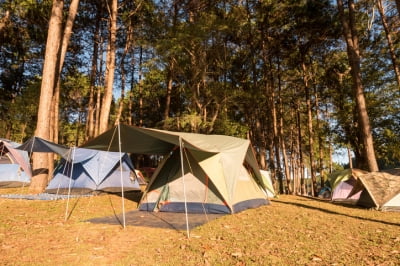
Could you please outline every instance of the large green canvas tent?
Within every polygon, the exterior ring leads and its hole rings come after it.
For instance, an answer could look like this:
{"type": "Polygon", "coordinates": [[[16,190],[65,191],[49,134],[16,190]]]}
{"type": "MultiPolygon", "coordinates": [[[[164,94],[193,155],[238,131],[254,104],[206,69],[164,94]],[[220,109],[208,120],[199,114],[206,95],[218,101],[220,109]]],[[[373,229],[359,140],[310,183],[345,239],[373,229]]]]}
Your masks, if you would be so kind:
{"type": "Polygon", "coordinates": [[[266,188],[249,140],[219,135],[208,135],[167,131],[135,127],[124,125],[119,125],[82,146],[86,148],[141,154],[154,154],[163,155],[165,159],[153,175],[145,192],[139,208],[143,210],[157,211],[226,213],[234,213],[246,209],[268,204],[267,196],[262,190],[266,188]]]}

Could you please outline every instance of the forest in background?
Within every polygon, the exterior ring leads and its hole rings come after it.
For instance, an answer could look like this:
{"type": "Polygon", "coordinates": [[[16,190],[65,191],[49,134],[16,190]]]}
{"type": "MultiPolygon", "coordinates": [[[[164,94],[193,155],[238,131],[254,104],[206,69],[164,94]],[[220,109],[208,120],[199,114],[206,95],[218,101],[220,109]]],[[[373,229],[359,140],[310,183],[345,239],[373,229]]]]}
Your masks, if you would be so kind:
{"type": "Polygon", "coordinates": [[[118,122],[131,125],[208,134],[222,134],[251,139],[261,168],[271,170],[274,179],[280,181],[279,192],[298,192],[288,184],[297,178],[304,184],[305,168],[315,184],[316,176],[322,176],[340,166],[332,164],[332,156],[336,149],[345,148],[354,154],[351,166],[367,170],[376,169],[371,163],[368,136],[373,138],[373,151],[379,170],[399,166],[400,150],[400,73],[399,69],[400,43],[400,1],[370,0],[349,1],[307,0],[262,1],[250,0],[160,0],[156,1],[96,0],[67,1],[29,0],[5,0],[0,3],[0,137],[21,142],[38,133],[40,119],[53,121],[46,139],[69,146],[79,146],[118,122]],[[43,99],[43,85],[50,80],[52,85],[51,113],[39,113],[39,100],[43,99]],[[58,49],[52,59],[56,66],[52,78],[45,76],[46,54],[55,43],[58,49]],[[58,17],[61,30],[58,41],[49,42],[51,21],[58,17]],[[63,43],[71,20],[73,25],[66,46],[63,43]],[[71,19],[72,4],[78,4],[75,18],[71,19]],[[64,58],[61,46],[66,48],[64,58]]]}

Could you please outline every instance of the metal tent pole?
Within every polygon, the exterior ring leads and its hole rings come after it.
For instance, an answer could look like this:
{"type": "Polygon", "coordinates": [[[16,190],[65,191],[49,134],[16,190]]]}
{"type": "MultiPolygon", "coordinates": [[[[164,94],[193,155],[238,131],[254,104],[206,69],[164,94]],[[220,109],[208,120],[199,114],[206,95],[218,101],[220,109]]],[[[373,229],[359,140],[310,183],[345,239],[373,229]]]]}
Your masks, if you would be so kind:
{"type": "Polygon", "coordinates": [[[123,218],[123,227],[125,230],[126,226],[125,209],[124,194],[123,174],[122,169],[122,160],[121,143],[120,125],[120,123],[118,123],[118,132],[119,150],[120,170],[121,189],[122,204],[122,208],[123,214],[122,212],[123,218]]]}
{"type": "Polygon", "coordinates": [[[181,136],[179,136],[180,155],[181,163],[181,168],[183,184],[184,197],[185,215],[186,221],[187,237],[190,238],[190,234],[188,218],[187,204],[186,193],[185,181],[184,172],[183,152],[183,144],[181,136]]]}
{"type": "MultiPolygon", "coordinates": [[[[72,149],[71,166],[71,171],[69,183],[68,190],[67,204],[66,206],[65,221],[66,221],[68,217],[69,203],[70,200],[71,186],[73,176],[74,162],[75,153],[76,147],[73,147],[72,149]]],[[[68,158],[67,156],[66,165],[68,164],[68,158]]]]}

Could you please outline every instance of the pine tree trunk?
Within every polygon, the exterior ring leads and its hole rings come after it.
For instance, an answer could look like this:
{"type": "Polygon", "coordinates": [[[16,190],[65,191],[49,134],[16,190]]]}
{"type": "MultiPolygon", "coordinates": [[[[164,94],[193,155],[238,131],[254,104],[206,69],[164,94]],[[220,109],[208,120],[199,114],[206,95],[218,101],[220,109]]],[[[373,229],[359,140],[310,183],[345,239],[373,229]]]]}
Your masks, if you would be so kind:
{"type": "Polygon", "coordinates": [[[119,124],[121,119],[124,106],[125,102],[125,95],[126,77],[125,60],[126,56],[130,50],[132,42],[131,43],[132,29],[129,25],[127,36],[128,35],[125,45],[124,50],[124,52],[121,58],[121,86],[121,95],[120,97],[118,110],[116,116],[115,125],[119,124]]]}
{"type": "Polygon", "coordinates": [[[312,191],[311,191],[313,196],[317,196],[315,194],[317,189],[316,188],[315,162],[314,161],[314,131],[313,126],[312,111],[312,107],[310,91],[307,75],[307,68],[304,62],[302,63],[303,75],[303,80],[305,88],[306,102],[307,110],[307,114],[308,142],[309,146],[308,150],[310,163],[309,168],[310,166],[310,172],[312,184],[311,187],[312,191]]]}
{"type": "Polygon", "coordinates": [[[91,63],[90,79],[89,98],[87,114],[86,129],[86,140],[92,139],[95,135],[95,125],[96,127],[95,118],[95,110],[96,105],[95,100],[96,87],[97,71],[97,64],[99,52],[99,45],[101,42],[100,33],[101,29],[100,25],[101,19],[102,4],[99,4],[97,10],[95,22],[95,26],[93,40],[93,53],[91,63]]]}
{"type": "Polygon", "coordinates": [[[316,112],[315,118],[316,120],[316,129],[318,132],[318,164],[316,167],[316,171],[319,173],[320,177],[320,188],[324,187],[324,182],[325,184],[324,177],[324,171],[323,150],[323,142],[320,123],[319,98],[318,93],[316,88],[314,85],[314,93],[316,112]]]}
{"type": "MultiPolygon", "coordinates": [[[[64,1],[60,0],[53,0],[52,10],[49,25],[46,47],[42,78],[41,91],[39,103],[37,124],[35,136],[45,139],[49,139],[50,125],[50,121],[49,119],[52,105],[51,103],[56,80],[56,74],[59,69],[59,51],[61,42],[62,26],[62,16],[64,1]]],[[[34,175],[32,179],[30,188],[32,192],[42,192],[47,185],[48,175],[49,156],[45,153],[33,153],[33,163],[34,175]]]]}
{"type": "Polygon", "coordinates": [[[361,79],[360,60],[360,56],[358,40],[358,34],[356,30],[355,19],[355,5],[353,0],[348,0],[348,17],[345,15],[343,1],[341,0],[337,0],[337,3],[342,23],[343,33],[347,46],[348,59],[351,67],[351,73],[353,84],[353,90],[355,97],[356,105],[358,116],[358,120],[360,127],[361,139],[363,147],[363,154],[369,171],[373,172],[379,170],[375,155],[373,140],[369,118],[367,111],[367,107],[364,94],[364,91],[361,79]]]}
{"type": "Polygon", "coordinates": [[[106,64],[105,83],[105,87],[100,114],[99,125],[99,134],[103,133],[108,129],[109,121],[109,117],[111,109],[111,105],[113,94],[113,87],[115,71],[116,44],[117,26],[117,12],[118,0],[109,0],[108,3],[110,12],[109,23],[109,38],[107,46],[107,57],[106,64]]]}
{"type": "Polygon", "coordinates": [[[382,2],[382,0],[377,0],[377,5],[380,15],[383,27],[385,32],[388,45],[393,68],[395,73],[396,79],[398,85],[399,91],[400,89],[400,70],[397,64],[397,57],[392,38],[392,34],[389,28],[389,26],[387,20],[382,2]]]}
{"type": "Polygon", "coordinates": [[[400,0],[395,0],[398,13],[398,14],[400,18],[400,0]]]}
{"type": "Polygon", "coordinates": [[[131,74],[131,79],[129,95],[128,106],[128,111],[129,115],[127,121],[128,119],[128,125],[133,125],[132,117],[133,111],[133,102],[134,96],[135,78],[135,71],[134,67],[135,63],[134,56],[132,56],[131,63],[132,67],[131,74]]]}
{"type": "Polygon", "coordinates": [[[278,183],[279,181],[279,193],[286,193],[284,184],[283,183],[283,175],[281,167],[280,148],[280,142],[278,124],[277,117],[277,113],[275,101],[275,94],[272,88],[270,91],[271,96],[270,97],[270,103],[272,115],[273,123],[273,140],[275,152],[275,167],[278,183]]]}
{"type": "MultiPolygon", "coordinates": [[[[70,4],[68,16],[64,30],[62,38],[61,48],[59,52],[59,64],[58,69],[55,74],[56,78],[56,84],[54,90],[53,95],[50,124],[50,133],[49,140],[53,142],[58,143],[59,122],[59,100],[60,96],[61,76],[63,66],[72,31],[73,26],[77,12],[79,4],[79,0],[72,0],[71,4],[70,4]]],[[[49,175],[48,180],[51,180],[54,169],[54,162],[57,158],[58,154],[49,154],[49,175]]]]}
{"type": "Polygon", "coordinates": [[[170,107],[171,101],[171,97],[173,82],[172,74],[173,70],[173,66],[174,64],[172,61],[170,64],[170,67],[168,71],[168,79],[166,95],[165,103],[164,116],[164,128],[166,128],[168,118],[169,118],[170,107]]]}
{"type": "MultiPolygon", "coordinates": [[[[292,194],[293,192],[290,185],[291,183],[291,178],[289,168],[288,157],[287,159],[286,145],[284,139],[284,135],[283,126],[284,128],[283,121],[283,115],[282,104],[279,104],[279,111],[280,115],[279,122],[279,140],[281,148],[283,158],[283,162],[284,166],[286,183],[287,191],[288,194],[292,194]]],[[[281,98],[280,94],[278,97],[281,98]]]]}
{"type": "Polygon", "coordinates": [[[138,84],[139,88],[139,110],[139,121],[138,126],[143,126],[143,94],[142,77],[142,73],[143,55],[143,50],[141,45],[140,49],[139,60],[139,80],[138,84]]]}
{"type": "Polygon", "coordinates": [[[5,28],[9,22],[10,15],[10,11],[8,9],[0,20],[0,35],[5,28]]]}
{"type": "Polygon", "coordinates": [[[301,195],[305,195],[306,193],[305,187],[304,170],[303,154],[302,147],[302,141],[301,122],[301,116],[299,108],[300,104],[298,100],[297,104],[296,113],[296,120],[297,118],[296,124],[298,133],[297,138],[298,161],[297,165],[299,170],[300,186],[300,191],[301,195]]]}

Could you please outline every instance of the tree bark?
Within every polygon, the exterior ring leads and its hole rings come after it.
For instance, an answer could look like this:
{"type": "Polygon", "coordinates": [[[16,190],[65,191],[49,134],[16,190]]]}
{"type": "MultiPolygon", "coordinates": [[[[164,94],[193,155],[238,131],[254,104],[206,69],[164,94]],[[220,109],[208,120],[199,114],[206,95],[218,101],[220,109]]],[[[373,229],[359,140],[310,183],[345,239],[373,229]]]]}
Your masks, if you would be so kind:
{"type": "Polygon", "coordinates": [[[314,92],[316,111],[316,125],[318,132],[318,160],[318,164],[317,171],[319,172],[320,176],[320,185],[322,189],[324,187],[325,179],[324,163],[323,148],[324,148],[323,141],[321,125],[320,121],[319,100],[319,96],[316,87],[314,87],[314,92]]]}
{"type": "Polygon", "coordinates": [[[316,190],[316,179],[315,170],[314,153],[313,149],[314,143],[314,131],[313,127],[312,110],[311,98],[310,91],[307,74],[307,68],[303,60],[302,64],[303,76],[303,80],[305,88],[306,101],[307,111],[307,121],[308,135],[308,140],[309,148],[308,148],[310,163],[310,172],[312,184],[311,188],[312,190],[312,195],[315,196],[316,190]]]}
{"type": "Polygon", "coordinates": [[[131,71],[131,79],[129,95],[128,108],[128,114],[129,112],[128,121],[128,125],[132,125],[133,123],[132,119],[133,109],[134,90],[135,84],[135,58],[136,57],[132,56],[131,61],[132,70],[131,71]]]}
{"type": "Polygon", "coordinates": [[[279,93],[278,97],[279,101],[278,105],[279,107],[279,138],[280,146],[283,158],[283,162],[285,174],[286,184],[286,189],[288,194],[292,194],[293,190],[292,190],[290,185],[291,183],[291,177],[289,169],[289,165],[287,156],[285,140],[284,139],[284,134],[283,107],[280,92],[281,90],[279,85],[279,93]]]}
{"type": "Polygon", "coordinates": [[[398,14],[400,18],[400,0],[395,0],[398,13],[398,14]]]}
{"type": "Polygon", "coordinates": [[[0,33],[2,32],[9,22],[10,13],[9,10],[6,10],[4,15],[0,20],[0,33]]]}
{"type": "Polygon", "coordinates": [[[297,165],[299,170],[300,186],[300,191],[301,195],[305,195],[306,193],[305,181],[304,176],[304,163],[303,159],[302,142],[301,122],[301,118],[300,109],[299,111],[300,104],[297,100],[295,114],[296,112],[296,124],[298,133],[297,138],[298,161],[297,165]]]}
{"type": "Polygon", "coordinates": [[[120,121],[122,116],[123,109],[125,104],[125,93],[126,77],[125,60],[126,56],[130,51],[133,44],[133,29],[131,25],[128,26],[128,27],[126,43],[125,42],[124,52],[121,58],[121,62],[120,66],[121,72],[121,94],[119,102],[119,105],[116,117],[115,124],[116,125],[121,122],[120,121]]]}
{"type": "Polygon", "coordinates": [[[166,130],[167,123],[168,117],[169,119],[170,106],[171,102],[171,98],[173,83],[173,78],[174,64],[174,60],[172,59],[171,58],[168,71],[168,75],[167,79],[168,79],[167,83],[167,87],[165,103],[164,116],[164,127],[166,130]]]}
{"type": "Polygon", "coordinates": [[[108,3],[110,12],[109,21],[109,38],[107,46],[106,72],[105,75],[105,87],[100,114],[99,125],[99,134],[103,133],[108,129],[109,117],[111,108],[111,104],[113,96],[113,88],[115,67],[116,47],[117,23],[117,14],[118,0],[109,0],[108,3]]]}
{"type": "MultiPolygon", "coordinates": [[[[59,53],[59,65],[55,75],[56,75],[56,84],[54,90],[53,95],[50,124],[50,133],[49,140],[53,142],[58,143],[59,122],[59,100],[60,96],[61,76],[63,66],[72,31],[73,26],[77,12],[79,4],[79,0],[72,0],[71,4],[70,4],[68,16],[64,30],[62,38],[61,47],[59,53]]],[[[52,153],[53,154],[49,154],[49,171],[48,182],[52,178],[52,174],[54,170],[54,161],[57,157],[57,155],[52,153]]]]}
{"type": "Polygon", "coordinates": [[[393,68],[395,73],[397,84],[400,91],[400,70],[397,63],[397,57],[392,38],[392,34],[388,24],[384,9],[382,2],[382,0],[377,0],[376,2],[380,14],[381,20],[385,33],[389,49],[391,59],[393,68]]]}
{"type": "Polygon", "coordinates": [[[345,15],[343,0],[337,0],[338,7],[343,29],[343,33],[347,46],[348,59],[351,67],[351,74],[353,83],[352,85],[355,98],[358,116],[358,120],[360,127],[361,139],[363,146],[363,151],[367,166],[369,171],[377,171],[379,170],[375,155],[373,140],[369,118],[367,111],[367,105],[365,100],[364,91],[361,79],[360,56],[358,38],[358,34],[356,30],[355,19],[355,6],[353,0],[348,0],[348,16],[345,15]]]}
{"type": "MultiPolygon", "coordinates": [[[[53,0],[52,10],[49,25],[44,62],[42,78],[40,98],[39,102],[37,126],[36,129],[35,136],[45,139],[49,139],[50,125],[50,120],[49,120],[51,109],[51,103],[56,80],[56,74],[59,69],[59,51],[61,42],[62,26],[62,16],[64,1],[62,0],[53,0]]],[[[33,157],[33,163],[34,175],[32,179],[30,188],[32,192],[41,192],[47,186],[48,174],[49,156],[45,153],[34,153],[33,157]]]]}
{"type": "Polygon", "coordinates": [[[142,77],[143,51],[142,46],[140,47],[139,62],[139,73],[138,78],[139,96],[139,101],[138,99],[139,107],[138,105],[139,111],[139,117],[138,126],[143,126],[143,90],[142,77]]]}

